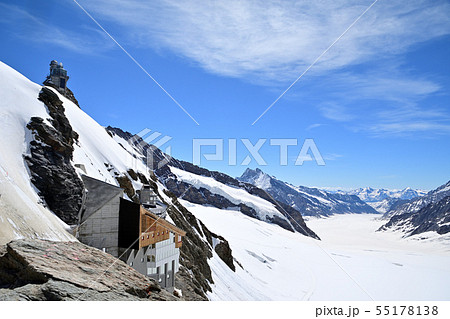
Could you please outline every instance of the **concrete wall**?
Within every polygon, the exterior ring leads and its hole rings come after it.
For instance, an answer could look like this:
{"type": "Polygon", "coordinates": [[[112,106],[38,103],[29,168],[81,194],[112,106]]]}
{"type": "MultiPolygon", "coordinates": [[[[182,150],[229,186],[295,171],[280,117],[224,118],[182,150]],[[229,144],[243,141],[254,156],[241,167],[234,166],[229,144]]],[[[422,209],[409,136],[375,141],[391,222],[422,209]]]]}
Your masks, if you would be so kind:
{"type": "Polygon", "coordinates": [[[107,253],[111,254],[115,257],[119,257],[118,244],[118,230],[119,220],[120,196],[116,196],[105,205],[89,217],[86,221],[82,223],[79,229],[79,239],[81,242],[99,249],[105,249],[107,253]]]}

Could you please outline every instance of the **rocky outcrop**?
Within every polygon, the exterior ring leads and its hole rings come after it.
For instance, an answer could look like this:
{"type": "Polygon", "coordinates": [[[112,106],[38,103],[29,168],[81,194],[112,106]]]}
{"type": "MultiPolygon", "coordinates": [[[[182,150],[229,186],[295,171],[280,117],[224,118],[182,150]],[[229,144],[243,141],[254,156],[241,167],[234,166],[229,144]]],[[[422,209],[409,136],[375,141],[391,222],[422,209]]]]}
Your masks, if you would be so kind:
{"type": "Polygon", "coordinates": [[[405,232],[409,236],[420,234],[426,232],[433,231],[441,235],[450,232],[450,196],[448,196],[435,203],[431,203],[416,212],[402,214],[400,215],[395,215],[390,218],[389,222],[382,226],[379,230],[380,231],[392,229],[393,230],[399,230],[405,232]]]}
{"type": "Polygon", "coordinates": [[[231,270],[235,271],[235,267],[233,261],[232,251],[227,241],[222,237],[211,232],[206,226],[179,203],[175,195],[169,192],[165,192],[171,199],[173,204],[168,208],[168,214],[176,226],[186,231],[186,235],[183,239],[183,244],[181,248],[181,256],[180,261],[181,267],[176,279],[176,286],[182,289],[184,296],[190,300],[207,300],[206,292],[211,292],[210,284],[214,283],[208,261],[212,256],[212,249],[214,249],[221,259],[229,266],[231,270]]]}
{"type": "Polygon", "coordinates": [[[213,246],[215,251],[218,255],[227,265],[231,270],[236,271],[236,268],[234,264],[234,258],[232,254],[232,251],[227,240],[226,240],[221,236],[214,234],[212,234],[214,242],[213,241],[213,246]]]}
{"type": "Polygon", "coordinates": [[[39,100],[43,102],[47,107],[50,117],[48,120],[51,126],[43,118],[33,117],[27,125],[27,127],[33,134],[34,140],[30,142],[30,155],[26,155],[24,158],[30,170],[31,180],[35,187],[39,190],[39,194],[51,210],[66,223],[73,224],[77,223],[78,213],[81,206],[84,187],[82,182],[71,164],[73,153],[73,144],[78,140],[78,135],[72,128],[64,112],[64,107],[62,102],[58,97],[51,89],[44,87],[39,95],[39,100]]]}
{"type": "Polygon", "coordinates": [[[118,181],[120,187],[124,189],[125,194],[133,201],[137,203],[139,203],[139,199],[134,188],[133,187],[132,183],[129,178],[125,175],[121,176],[116,176],[116,180],[118,181]]]}
{"type": "Polygon", "coordinates": [[[186,268],[187,273],[183,275],[183,271],[177,276],[175,286],[183,286],[193,293],[194,299],[201,300],[207,300],[206,293],[211,291],[210,283],[213,283],[211,271],[207,260],[212,257],[211,249],[203,239],[198,235],[202,233],[199,221],[173,197],[172,198],[174,205],[169,207],[167,211],[168,214],[176,226],[186,231],[186,236],[183,237],[183,243],[180,252],[180,265],[186,268]],[[182,283],[178,282],[182,279],[182,283]]]}
{"type": "Polygon", "coordinates": [[[0,249],[0,300],[177,300],[177,298],[162,289],[154,280],[142,275],[121,261],[106,253],[78,242],[56,242],[40,240],[17,240],[9,243],[0,249]]]}
{"type": "MultiPolygon", "coordinates": [[[[68,88],[66,87],[65,97],[71,101],[80,108],[81,108],[78,101],[75,97],[74,93],[68,88]]],[[[43,84],[46,86],[54,88],[57,90],[60,89],[55,85],[48,79],[43,82],[43,84]]]]}
{"type": "Polygon", "coordinates": [[[442,185],[436,189],[429,192],[423,196],[414,198],[406,202],[401,203],[392,207],[382,218],[388,219],[396,215],[412,214],[416,212],[430,204],[439,202],[446,197],[450,195],[450,181],[443,185],[442,185]]]}

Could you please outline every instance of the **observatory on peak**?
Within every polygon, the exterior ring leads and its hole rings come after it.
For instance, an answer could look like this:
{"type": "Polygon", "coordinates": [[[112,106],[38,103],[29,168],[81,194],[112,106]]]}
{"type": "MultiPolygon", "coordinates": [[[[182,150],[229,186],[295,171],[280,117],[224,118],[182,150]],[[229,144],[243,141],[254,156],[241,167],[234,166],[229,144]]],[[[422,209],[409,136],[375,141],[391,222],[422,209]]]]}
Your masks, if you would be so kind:
{"type": "Polygon", "coordinates": [[[67,72],[63,67],[63,66],[62,62],[58,63],[55,59],[50,62],[50,72],[45,81],[44,80],[44,85],[48,85],[53,87],[57,89],[61,94],[66,95],[67,89],[67,82],[69,79],[69,75],[68,77],[67,72]]]}

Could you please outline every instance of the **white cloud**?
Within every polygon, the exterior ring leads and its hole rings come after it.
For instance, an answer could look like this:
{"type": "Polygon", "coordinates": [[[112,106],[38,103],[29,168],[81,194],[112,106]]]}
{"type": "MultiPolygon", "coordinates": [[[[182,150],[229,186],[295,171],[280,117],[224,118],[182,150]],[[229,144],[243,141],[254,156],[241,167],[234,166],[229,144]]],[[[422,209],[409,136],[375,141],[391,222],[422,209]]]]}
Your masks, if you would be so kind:
{"type": "Polygon", "coordinates": [[[354,94],[346,94],[346,99],[376,99],[403,102],[420,99],[434,93],[438,92],[442,87],[433,81],[415,76],[403,74],[397,70],[391,68],[387,70],[378,71],[378,74],[350,74],[340,75],[338,81],[340,85],[335,83],[336,89],[343,89],[343,92],[351,90],[354,94]]]}
{"type": "MultiPolygon", "coordinates": [[[[291,81],[318,56],[370,5],[373,1],[273,1],[232,0],[212,1],[185,1],[165,0],[144,2],[140,1],[99,0],[80,2],[103,19],[109,19],[125,27],[126,36],[143,46],[165,48],[196,62],[201,67],[213,73],[235,77],[259,77],[279,81],[291,81]]],[[[314,68],[314,72],[333,70],[403,52],[412,45],[450,33],[450,4],[442,1],[379,1],[323,58],[314,68]]]]}
{"type": "Polygon", "coordinates": [[[305,129],[308,131],[312,130],[319,127],[324,126],[324,124],[319,123],[315,123],[310,125],[305,129]]]}
{"type": "Polygon", "coordinates": [[[350,113],[350,111],[343,105],[337,103],[331,102],[326,102],[319,105],[319,109],[324,117],[332,120],[337,121],[344,122],[349,121],[355,118],[355,115],[350,113]]]}
{"type": "MultiPolygon", "coordinates": [[[[381,137],[396,135],[399,136],[409,136],[412,134],[417,133],[421,134],[425,133],[442,134],[450,134],[450,124],[440,123],[439,121],[433,120],[423,121],[425,120],[417,120],[415,121],[400,121],[389,123],[380,123],[372,125],[367,127],[366,130],[374,134],[374,136],[381,137]]],[[[427,135],[423,135],[417,136],[415,137],[430,137],[427,135]]]]}
{"type": "Polygon", "coordinates": [[[387,110],[383,110],[375,114],[376,118],[376,122],[367,126],[365,129],[366,130],[377,136],[395,135],[404,136],[419,133],[421,137],[428,137],[426,133],[441,134],[450,134],[450,115],[447,111],[434,107],[427,106],[422,108],[418,105],[401,105],[387,110]]]}

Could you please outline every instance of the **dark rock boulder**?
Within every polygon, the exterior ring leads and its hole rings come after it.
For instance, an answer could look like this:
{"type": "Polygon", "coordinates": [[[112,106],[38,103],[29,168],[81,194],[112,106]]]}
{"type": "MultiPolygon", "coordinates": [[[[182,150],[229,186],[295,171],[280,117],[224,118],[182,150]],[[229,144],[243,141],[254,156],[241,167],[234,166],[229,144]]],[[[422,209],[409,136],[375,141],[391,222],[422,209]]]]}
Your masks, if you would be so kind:
{"type": "Polygon", "coordinates": [[[0,300],[177,300],[174,296],[162,289],[154,280],[142,275],[121,261],[106,253],[78,242],[56,242],[40,240],[17,240],[9,243],[3,248],[3,252],[0,256],[0,294],[0,300]]]}
{"type": "Polygon", "coordinates": [[[218,255],[227,265],[231,270],[236,271],[236,268],[234,264],[234,258],[232,254],[232,251],[229,245],[228,241],[227,241],[221,236],[214,235],[216,243],[214,249],[215,251],[218,255]]]}

